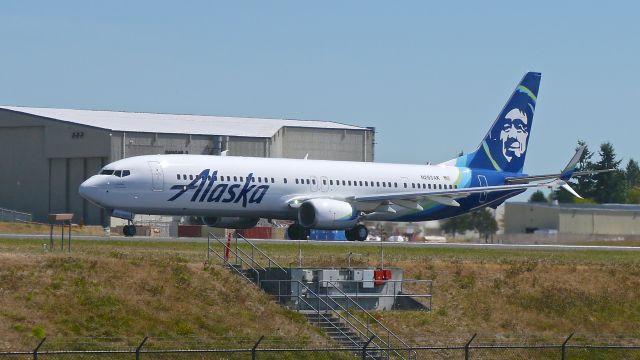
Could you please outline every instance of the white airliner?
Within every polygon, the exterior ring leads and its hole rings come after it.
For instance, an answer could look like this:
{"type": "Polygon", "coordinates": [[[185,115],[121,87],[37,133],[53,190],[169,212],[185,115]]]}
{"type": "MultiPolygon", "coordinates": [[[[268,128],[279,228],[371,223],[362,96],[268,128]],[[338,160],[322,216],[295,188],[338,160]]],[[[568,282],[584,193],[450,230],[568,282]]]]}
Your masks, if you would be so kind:
{"type": "Polygon", "coordinates": [[[155,155],[126,158],[109,164],[81,185],[79,191],[82,197],[108,210],[112,216],[130,220],[123,233],[129,236],[135,235],[135,227],[131,225],[135,214],[177,215],[200,216],[208,226],[228,228],[247,228],[255,226],[260,218],[290,220],[296,221],[288,229],[289,239],[307,238],[309,229],[345,230],[347,240],[365,240],[368,234],[362,222],[367,220],[411,222],[447,218],[486,207],[496,207],[507,199],[533,187],[562,187],[579,197],[565,182],[572,176],[583,149],[579,149],[561,174],[530,176],[522,173],[541,74],[528,72],[521,81],[478,148],[473,152],[437,165],[412,165],[357,162],[200,155],[155,155]]]}

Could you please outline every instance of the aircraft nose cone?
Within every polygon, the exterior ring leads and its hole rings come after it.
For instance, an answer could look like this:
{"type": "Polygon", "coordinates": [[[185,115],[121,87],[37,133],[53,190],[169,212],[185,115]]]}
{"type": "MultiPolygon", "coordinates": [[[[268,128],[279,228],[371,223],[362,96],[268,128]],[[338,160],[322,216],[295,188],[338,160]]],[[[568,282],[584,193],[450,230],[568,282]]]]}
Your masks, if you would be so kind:
{"type": "Polygon", "coordinates": [[[98,179],[94,176],[84,181],[80,186],[78,190],[80,196],[88,200],[94,200],[92,195],[94,194],[97,189],[98,185],[98,179]]]}

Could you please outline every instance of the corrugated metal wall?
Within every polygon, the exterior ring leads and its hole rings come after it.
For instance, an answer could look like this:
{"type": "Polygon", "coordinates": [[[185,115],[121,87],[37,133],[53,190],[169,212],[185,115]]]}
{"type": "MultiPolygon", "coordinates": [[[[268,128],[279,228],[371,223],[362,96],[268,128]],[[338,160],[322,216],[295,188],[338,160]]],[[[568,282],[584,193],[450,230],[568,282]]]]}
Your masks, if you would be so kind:
{"type": "Polygon", "coordinates": [[[571,210],[562,210],[560,213],[560,232],[565,233],[605,235],[640,235],[640,212],[622,211],[618,212],[612,211],[584,210],[579,211],[571,210]]]}
{"type": "Polygon", "coordinates": [[[543,207],[522,203],[513,203],[507,202],[505,205],[504,219],[505,233],[509,234],[518,233],[526,233],[528,229],[552,229],[559,230],[558,210],[550,207],[543,207]]]}
{"type": "Polygon", "coordinates": [[[308,153],[310,159],[341,160],[346,161],[373,161],[373,137],[371,131],[359,130],[344,130],[303,128],[285,127],[281,137],[282,145],[278,144],[274,153],[281,151],[281,157],[288,158],[302,158],[308,153]]]}
{"type": "Polygon", "coordinates": [[[365,130],[346,130],[290,127],[282,129],[271,138],[231,137],[212,135],[157,134],[113,132],[0,109],[0,187],[0,207],[33,213],[34,221],[47,222],[47,213],[71,212],[75,214],[74,221],[95,225],[107,225],[108,219],[101,209],[81,198],[78,193],[78,186],[86,179],[96,173],[108,163],[130,156],[172,153],[205,154],[217,154],[222,150],[228,150],[228,155],[240,156],[302,158],[308,153],[311,159],[363,161],[373,161],[373,132],[365,130]]]}

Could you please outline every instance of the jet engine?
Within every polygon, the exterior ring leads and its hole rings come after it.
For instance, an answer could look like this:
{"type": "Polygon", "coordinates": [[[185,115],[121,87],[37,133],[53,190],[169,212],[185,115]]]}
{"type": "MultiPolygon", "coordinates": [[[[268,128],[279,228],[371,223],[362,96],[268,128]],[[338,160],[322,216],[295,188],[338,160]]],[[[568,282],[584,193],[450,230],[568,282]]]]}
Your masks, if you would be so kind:
{"type": "Polygon", "coordinates": [[[303,226],[307,228],[319,229],[336,230],[348,229],[352,228],[356,225],[358,218],[357,213],[349,203],[343,201],[331,199],[312,199],[302,203],[299,208],[298,215],[298,222],[303,226]]]}
{"type": "Polygon", "coordinates": [[[221,228],[242,229],[246,229],[254,227],[258,222],[259,218],[233,217],[202,217],[202,222],[206,225],[212,227],[221,228]]]}

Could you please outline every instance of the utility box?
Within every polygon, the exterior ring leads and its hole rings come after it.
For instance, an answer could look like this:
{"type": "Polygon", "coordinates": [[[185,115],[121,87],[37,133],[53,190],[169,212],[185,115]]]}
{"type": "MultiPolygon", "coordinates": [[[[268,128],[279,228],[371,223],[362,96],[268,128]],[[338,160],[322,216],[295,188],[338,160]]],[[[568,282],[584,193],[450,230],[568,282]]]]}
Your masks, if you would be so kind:
{"type": "Polygon", "coordinates": [[[352,280],[357,281],[363,281],[363,274],[364,270],[362,269],[354,269],[353,271],[353,275],[352,280]]]}
{"type": "Polygon", "coordinates": [[[363,288],[368,289],[374,288],[374,270],[364,269],[363,271],[362,286],[363,288]]]}
{"type": "Polygon", "coordinates": [[[313,274],[313,270],[309,269],[303,269],[302,272],[302,280],[305,282],[312,282],[314,277],[313,274]]]}
{"type": "MultiPolygon", "coordinates": [[[[260,274],[260,283],[262,288],[269,287],[269,292],[277,296],[279,301],[289,307],[301,311],[323,311],[329,309],[341,310],[358,309],[374,310],[417,309],[425,309],[418,301],[408,299],[409,295],[403,291],[403,269],[395,268],[376,269],[372,268],[350,268],[288,268],[284,276],[281,268],[274,268],[274,273],[260,274]]],[[[419,294],[424,298],[430,297],[430,286],[427,295],[419,294]]]]}
{"type": "Polygon", "coordinates": [[[339,279],[340,280],[339,274],[339,270],[335,269],[324,269],[320,271],[319,283],[320,282],[322,287],[336,286],[335,285],[335,281],[336,283],[339,279]]]}

